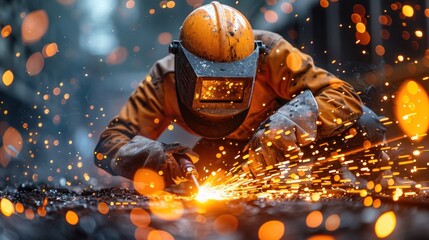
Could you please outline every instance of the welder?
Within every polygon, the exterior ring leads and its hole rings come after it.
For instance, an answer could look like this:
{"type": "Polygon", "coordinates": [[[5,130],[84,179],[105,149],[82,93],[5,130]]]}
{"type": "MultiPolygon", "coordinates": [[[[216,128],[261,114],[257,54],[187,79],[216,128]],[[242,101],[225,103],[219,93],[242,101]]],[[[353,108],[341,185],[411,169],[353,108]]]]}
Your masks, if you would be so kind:
{"type": "Polygon", "coordinates": [[[312,144],[337,137],[353,128],[357,140],[350,139],[347,147],[362,146],[362,141],[367,140],[373,143],[382,142],[385,129],[378,119],[377,115],[363,105],[361,100],[351,85],[323,69],[316,67],[311,57],[294,47],[280,35],[269,31],[253,30],[249,22],[243,14],[231,7],[215,1],[196,9],[187,16],[182,25],[178,40],[173,41],[169,47],[170,54],[155,63],[146,78],[142,80],[118,114],[108,125],[101,135],[95,150],[95,164],[113,175],[118,175],[131,179],[139,168],[149,168],[162,175],[168,185],[181,183],[188,180],[179,159],[187,159],[187,169],[193,171],[193,165],[208,165],[208,160],[201,157],[192,149],[177,143],[164,143],[156,140],[171,123],[175,123],[191,133],[214,141],[245,143],[249,156],[246,160],[263,166],[269,166],[286,160],[293,156],[302,156],[305,149],[312,144]]]}

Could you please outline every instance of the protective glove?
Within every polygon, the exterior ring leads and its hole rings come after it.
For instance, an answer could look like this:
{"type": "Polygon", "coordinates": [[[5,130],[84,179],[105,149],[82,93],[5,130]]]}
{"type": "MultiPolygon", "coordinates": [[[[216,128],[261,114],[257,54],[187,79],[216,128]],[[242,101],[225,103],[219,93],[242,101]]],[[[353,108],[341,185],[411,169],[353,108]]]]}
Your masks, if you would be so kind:
{"type": "Polygon", "coordinates": [[[301,156],[300,147],[304,146],[316,140],[317,132],[317,124],[318,110],[317,103],[310,90],[305,90],[279,109],[262,123],[249,142],[248,146],[249,152],[249,157],[248,166],[254,175],[261,171],[265,167],[292,159],[296,159],[301,156]]]}
{"type": "Polygon", "coordinates": [[[135,172],[142,167],[151,169],[163,175],[166,185],[167,186],[187,181],[184,175],[183,169],[180,165],[178,161],[181,158],[185,158],[190,159],[194,165],[199,159],[198,155],[189,148],[181,145],[177,143],[167,144],[156,141],[137,135],[131,141],[120,148],[112,164],[113,171],[119,175],[132,179],[133,179],[135,172]]]}

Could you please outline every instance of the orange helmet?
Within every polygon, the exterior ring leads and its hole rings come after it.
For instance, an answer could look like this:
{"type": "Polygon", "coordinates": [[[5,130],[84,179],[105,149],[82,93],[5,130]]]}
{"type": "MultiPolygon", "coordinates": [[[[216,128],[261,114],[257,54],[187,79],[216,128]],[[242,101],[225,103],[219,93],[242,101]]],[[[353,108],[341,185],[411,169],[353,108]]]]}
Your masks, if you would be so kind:
{"type": "Polygon", "coordinates": [[[170,46],[170,52],[175,54],[175,68],[176,88],[178,103],[183,119],[191,130],[200,135],[207,138],[221,138],[227,136],[240,126],[247,115],[249,109],[257,67],[259,55],[264,49],[262,42],[254,40],[252,29],[247,19],[235,9],[216,2],[212,2],[193,11],[184,21],[180,34],[180,40],[174,40],[170,46]]]}
{"type": "Polygon", "coordinates": [[[254,50],[254,37],[251,25],[242,13],[231,7],[223,5],[216,1],[198,8],[188,15],[184,21],[181,29],[179,38],[183,46],[190,52],[199,57],[209,60],[219,62],[230,62],[240,60],[250,55],[254,50]]]}

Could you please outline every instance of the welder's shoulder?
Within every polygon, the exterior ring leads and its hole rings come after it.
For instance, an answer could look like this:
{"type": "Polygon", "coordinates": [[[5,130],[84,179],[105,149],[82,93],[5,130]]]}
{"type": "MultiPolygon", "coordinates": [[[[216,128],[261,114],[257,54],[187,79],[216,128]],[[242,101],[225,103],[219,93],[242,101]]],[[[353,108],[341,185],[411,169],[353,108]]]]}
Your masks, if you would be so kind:
{"type": "Polygon", "coordinates": [[[170,54],[156,61],[152,67],[149,74],[150,74],[153,83],[157,83],[162,82],[165,77],[169,74],[175,73],[174,72],[174,55],[170,54]]]}
{"type": "Polygon", "coordinates": [[[269,31],[264,30],[260,30],[254,29],[253,31],[255,39],[256,40],[261,40],[264,44],[266,47],[268,51],[279,41],[284,39],[282,36],[276,33],[269,31]]]}

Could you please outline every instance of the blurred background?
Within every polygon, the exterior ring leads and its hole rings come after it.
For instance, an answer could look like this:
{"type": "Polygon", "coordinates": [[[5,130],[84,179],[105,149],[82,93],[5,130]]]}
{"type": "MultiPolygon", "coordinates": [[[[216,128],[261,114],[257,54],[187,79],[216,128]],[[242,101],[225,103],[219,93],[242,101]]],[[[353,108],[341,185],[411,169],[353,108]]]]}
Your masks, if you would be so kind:
{"type": "MultiPolygon", "coordinates": [[[[101,0],[0,0],[0,172],[0,187],[27,182],[49,182],[66,186],[79,186],[100,187],[116,185],[129,186],[129,182],[122,178],[111,176],[93,165],[93,150],[102,130],[117,113],[139,82],[144,79],[154,62],[168,53],[168,43],[177,38],[182,21],[194,8],[210,2],[201,0],[171,1],[101,0]]],[[[353,84],[360,93],[364,102],[376,112],[386,117],[383,121],[388,128],[388,139],[393,139],[390,144],[393,148],[404,149],[404,172],[423,181],[427,181],[427,141],[425,137],[429,123],[428,114],[429,105],[427,95],[429,72],[428,30],[429,1],[333,0],[291,0],[229,1],[219,1],[237,8],[248,18],[254,28],[277,32],[299,49],[311,55],[318,66],[326,69],[353,84]]],[[[192,147],[197,139],[173,124],[161,137],[160,141],[169,142],[179,141],[192,147]]]]}

